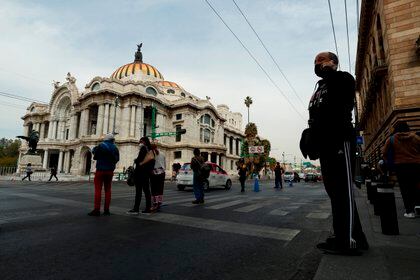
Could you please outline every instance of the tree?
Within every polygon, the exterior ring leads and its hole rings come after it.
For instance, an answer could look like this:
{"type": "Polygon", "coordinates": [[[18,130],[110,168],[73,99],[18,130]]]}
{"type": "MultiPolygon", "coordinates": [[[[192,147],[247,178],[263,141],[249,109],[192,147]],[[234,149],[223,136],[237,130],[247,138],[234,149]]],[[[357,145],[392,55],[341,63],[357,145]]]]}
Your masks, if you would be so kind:
{"type": "Polygon", "coordinates": [[[249,113],[249,108],[250,106],[253,102],[251,97],[249,96],[247,96],[244,101],[244,102],[248,109],[248,123],[250,122],[249,113]]]}
{"type": "Polygon", "coordinates": [[[19,148],[21,144],[21,140],[15,140],[3,138],[1,139],[0,140],[0,166],[16,166],[17,161],[19,154],[19,148]]]}

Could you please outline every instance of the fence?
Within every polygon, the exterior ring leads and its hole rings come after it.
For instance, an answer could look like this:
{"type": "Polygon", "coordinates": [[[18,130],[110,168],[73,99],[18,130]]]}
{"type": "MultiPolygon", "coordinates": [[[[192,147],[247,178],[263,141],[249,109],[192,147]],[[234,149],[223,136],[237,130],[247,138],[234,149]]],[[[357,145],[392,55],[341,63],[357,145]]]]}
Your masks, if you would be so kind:
{"type": "MultiPolygon", "coordinates": [[[[17,172],[17,168],[16,166],[12,167],[1,167],[0,165],[0,176],[4,176],[8,181],[9,179],[16,180],[24,177],[26,174],[25,170],[23,170],[19,172],[17,172]]],[[[34,171],[31,175],[31,180],[36,180],[34,181],[42,180],[49,176],[49,172],[41,171],[34,171]]]]}
{"type": "Polygon", "coordinates": [[[16,174],[17,167],[15,166],[10,166],[6,167],[0,167],[0,176],[13,175],[15,172],[16,174]]]}

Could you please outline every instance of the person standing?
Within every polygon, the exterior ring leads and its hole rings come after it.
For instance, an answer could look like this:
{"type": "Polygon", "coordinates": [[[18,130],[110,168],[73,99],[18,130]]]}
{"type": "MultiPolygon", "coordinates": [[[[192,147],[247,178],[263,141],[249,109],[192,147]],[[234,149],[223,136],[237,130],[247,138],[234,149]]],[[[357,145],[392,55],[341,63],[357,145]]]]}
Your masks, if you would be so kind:
{"type": "Polygon", "coordinates": [[[112,180],[116,164],[119,160],[119,151],[115,144],[115,140],[114,135],[111,133],[104,136],[104,141],[97,146],[92,149],[93,159],[96,160],[96,170],[94,180],[95,191],[94,200],[94,210],[87,214],[90,216],[100,216],[102,186],[104,187],[105,195],[104,211],[103,214],[105,217],[110,215],[109,207],[110,209],[111,194],[111,190],[112,180]]]}
{"type": "Polygon", "coordinates": [[[142,137],[139,142],[140,149],[137,157],[134,161],[136,165],[134,172],[135,184],[136,193],[135,194],[135,200],[133,208],[126,213],[132,215],[138,215],[142,194],[143,191],[145,195],[146,206],[142,213],[151,213],[151,203],[150,180],[150,174],[153,168],[154,160],[143,164],[140,164],[145,160],[146,156],[151,149],[151,145],[148,137],[142,137]]]}
{"type": "Polygon", "coordinates": [[[241,192],[245,192],[245,185],[247,174],[247,167],[244,161],[244,159],[240,159],[239,162],[238,171],[239,179],[241,186],[241,192]]]}
{"type": "Polygon", "coordinates": [[[30,182],[31,180],[31,174],[33,173],[31,165],[31,163],[28,163],[26,167],[26,176],[22,178],[22,181],[24,181],[27,177],[30,182]]]}
{"type": "Polygon", "coordinates": [[[410,132],[410,129],[407,123],[403,121],[398,121],[394,127],[394,134],[386,140],[382,153],[384,161],[388,161],[392,161],[397,177],[405,209],[404,217],[409,218],[415,218],[415,205],[420,206],[420,191],[418,188],[420,185],[420,137],[413,132],[410,132]]]}
{"type": "Polygon", "coordinates": [[[148,153],[144,161],[139,165],[143,165],[153,161],[153,168],[150,177],[150,184],[152,204],[151,211],[159,210],[162,204],[163,200],[163,191],[164,187],[165,175],[166,160],[164,155],[158,149],[156,144],[152,144],[151,149],[148,153]]]}
{"type": "Polygon", "coordinates": [[[279,162],[277,162],[275,168],[274,167],[275,179],[275,187],[273,188],[278,188],[283,189],[283,183],[282,176],[284,172],[284,169],[281,167],[279,162]]]}
{"type": "Polygon", "coordinates": [[[324,242],[318,244],[317,248],[327,253],[347,255],[361,255],[360,249],[368,249],[368,244],[360,223],[353,192],[355,153],[355,131],[352,124],[352,114],[355,97],[355,81],[351,74],[337,70],[338,66],[338,58],[333,52],[323,52],[316,55],[314,73],[321,78],[310,101],[308,109],[310,118],[308,122],[314,142],[318,149],[319,156],[325,189],[331,201],[334,235],[330,237],[324,242]]]}
{"type": "Polygon", "coordinates": [[[57,174],[57,169],[54,167],[52,167],[50,171],[50,177],[48,181],[52,181],[51,180],[54,176],[57,182],[58,181],[57,174]]]}
{"type": "Polygon", "coordinates": [[[203,204],[204,202],[204,181],[203,177],[201,173],[201,168],[202,166],[205,162],[204,158],[200,155],[200,151],[197,147],[193,151],[194,156],[191,160],[191,168],[193,171],[193,189],[196,200],[192,201],[193,204],[203,204]]]}

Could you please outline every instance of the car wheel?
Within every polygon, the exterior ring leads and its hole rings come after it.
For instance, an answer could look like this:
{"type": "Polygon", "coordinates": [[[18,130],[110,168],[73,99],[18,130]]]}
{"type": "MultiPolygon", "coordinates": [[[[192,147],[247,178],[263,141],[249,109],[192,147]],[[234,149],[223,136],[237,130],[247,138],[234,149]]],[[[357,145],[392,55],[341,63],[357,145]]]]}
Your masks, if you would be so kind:
{"type": "Polygon", "coordinates": [[[186,187],[182,185],[178,185],[177,187],[179,191],[183,191],[185,188],[186,187]]]}
{"type": "Polygon", "coordinates": [[[203,185],[203,189],[208,191],[209,190],[210,190],[209,182],[207,181],[208,180],[204,181],[203,185]]]}
{"type": "Polygon", "coordinates": [[[227,190],[231,189],[232,184],[231,180],[227,180],[225,187],[226,191],[227,190]]]}

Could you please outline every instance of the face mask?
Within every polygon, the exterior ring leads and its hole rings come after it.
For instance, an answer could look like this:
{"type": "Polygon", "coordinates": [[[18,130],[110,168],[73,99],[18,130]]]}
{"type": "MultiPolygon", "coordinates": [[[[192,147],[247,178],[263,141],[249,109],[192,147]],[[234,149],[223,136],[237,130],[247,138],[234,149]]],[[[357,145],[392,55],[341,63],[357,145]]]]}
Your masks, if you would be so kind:
{"type": "Polygon", "coordinates": [[[323,66],[322,64],[316,64],[314,68],[314,71],[316,75],[322,78],[326,78],[330,73],[334,71],[331,67],[327,65],[323,66]]]}

